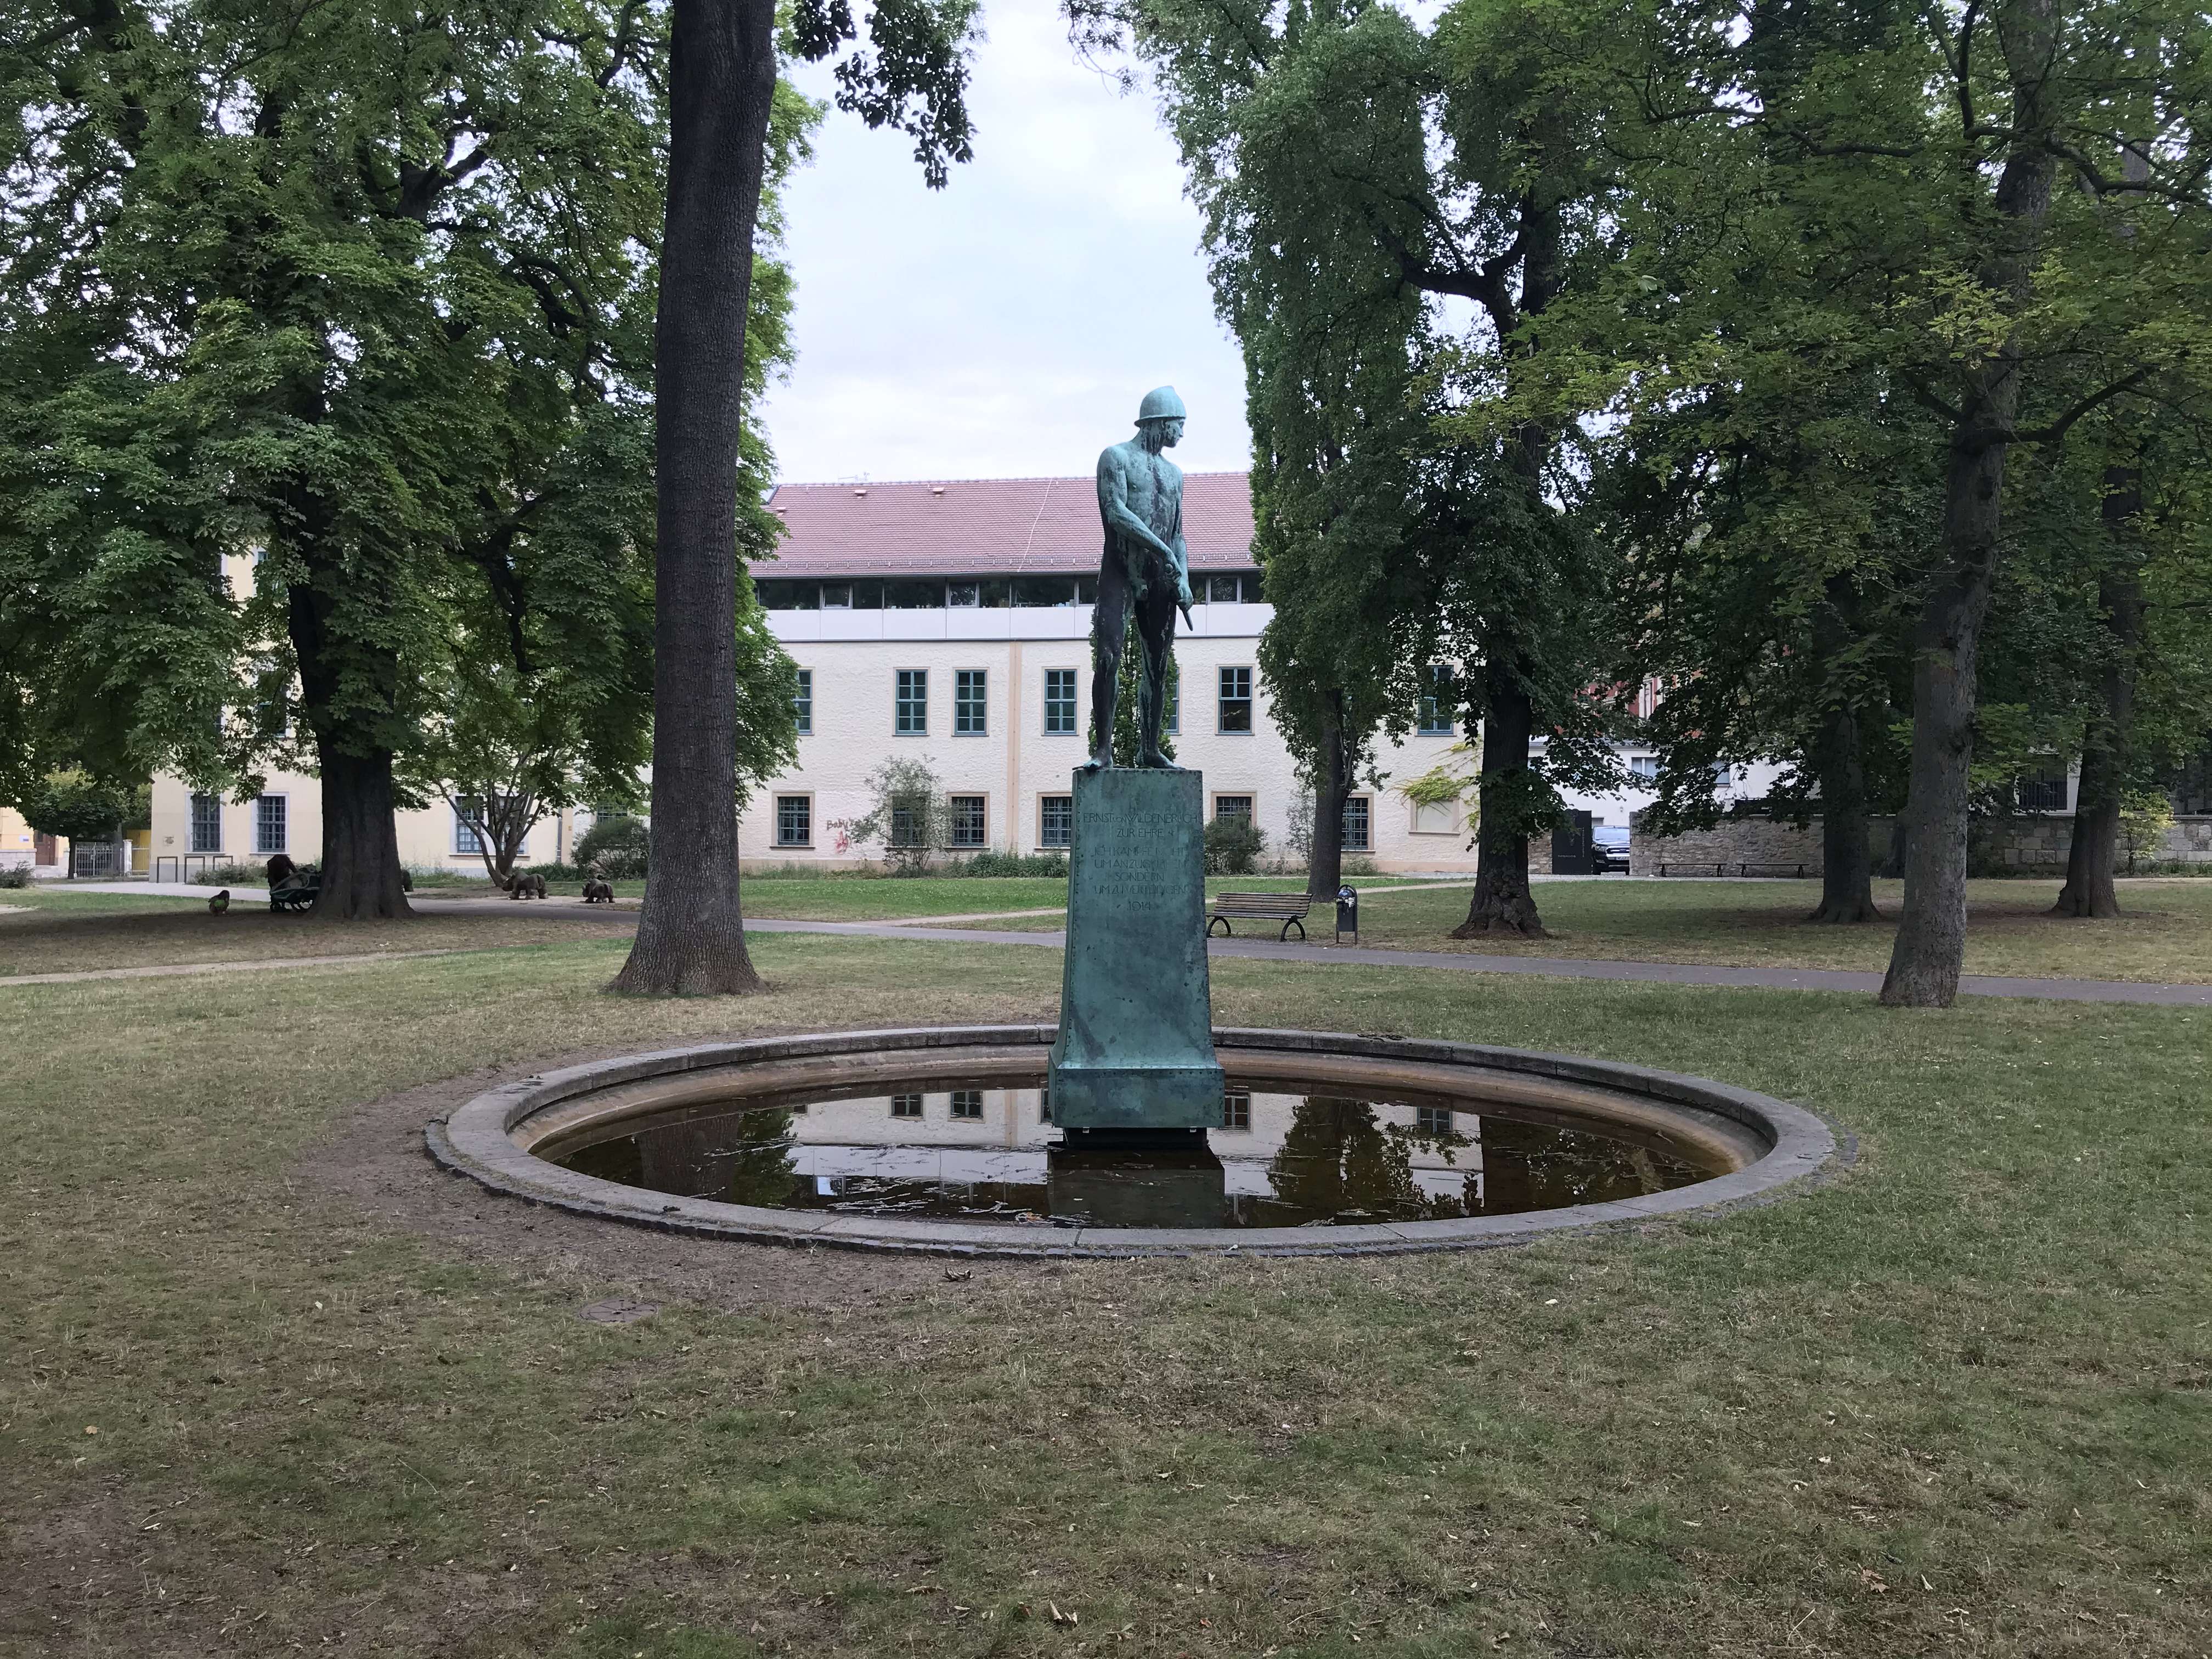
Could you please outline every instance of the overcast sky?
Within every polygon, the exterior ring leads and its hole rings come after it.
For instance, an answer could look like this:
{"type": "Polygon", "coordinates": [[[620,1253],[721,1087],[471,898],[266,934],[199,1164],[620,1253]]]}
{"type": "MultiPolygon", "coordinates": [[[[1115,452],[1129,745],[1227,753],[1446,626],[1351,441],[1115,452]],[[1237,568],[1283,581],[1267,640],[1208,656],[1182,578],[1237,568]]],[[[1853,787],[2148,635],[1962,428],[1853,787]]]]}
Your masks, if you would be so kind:
{"type": "MultiPolygon", "coordinates": [[[[1188,471],[1241,470],[1249,463],[1240,357],[1212,313],[1194,209],[1185,197],[1177,156],[1147,94],[1126,95],[1076,60],[1052,0],[1000,0],[987,6],[970,86],[975,154],[941,192],[926,190],[908,141],[832,108],[816,133],[817,158],[787,188],[788,251],[796,277],[796,362],[788,384],[771,389],[766,414],[782,478],[791,482],[1089,474],[1101,447],[1129,435],[1138,400],[1150,386],[1170,382],[1181,391],[1192,416],[1176,459],[1188,471]]],[[[832,83],[822,66],[805,66],[796,78],[811,96],[826,97],[832,83]]]]}

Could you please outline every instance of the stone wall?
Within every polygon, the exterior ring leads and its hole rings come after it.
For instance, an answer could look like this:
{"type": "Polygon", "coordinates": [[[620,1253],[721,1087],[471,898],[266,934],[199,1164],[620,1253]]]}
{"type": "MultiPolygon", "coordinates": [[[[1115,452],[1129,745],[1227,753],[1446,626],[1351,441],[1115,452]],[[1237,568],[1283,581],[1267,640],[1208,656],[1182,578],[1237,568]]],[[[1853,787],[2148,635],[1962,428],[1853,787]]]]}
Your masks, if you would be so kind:
{"type": "MultiPolygon", "coordinates": [[[[1822,867],[1821,822],[1817,817],[1802,830],[1784,820],[1747,817],[1723,821],[1712,830],[1662,838],[1632,830],[1631,873],[1657,876],[1663,863],[1669,875],[1722,873],[1735,878],[1748,865],[1753,874],[1790,875],[1791,868],[1759,867],[1802,865],[1808,876],[1819,874],[1822,867]]],[[[2073,822],[2067,815],[2026,815],[1974,819],[1970,841],[1970,871],[1978,874],[2062,875],[2066,866],[2073,822]]],[[[2152,862],[2212,866],[2212,815],[2179,817],[2166,834],[2163,848],[2152,862]]],[[[1870,842],[1877,871],[1888,857],[1894,819],[1885,817],[1870,819],[1870,842]]],[[[2122,845],[2121,868],[2125,871],[2125,845],[2122,845]]]]}
{"type": "MultiPolygon", "coordinates": [[[[1802,830],[1785,820],[1747,817],[1723,821],[1712,829],[1667,838],[1648,836],[1632,820],[1630,873],[1643,876],[1674,875],[1738,876],[1747,864],[1753,874],[1791,876],[1802,866],[1805,875],[1817,875],[1821,866],[1821,829],[1817,818],[1802,830]]],[[[1886,847],[1887,830],[1886,822],[1875,844],[1886,847]]]]}

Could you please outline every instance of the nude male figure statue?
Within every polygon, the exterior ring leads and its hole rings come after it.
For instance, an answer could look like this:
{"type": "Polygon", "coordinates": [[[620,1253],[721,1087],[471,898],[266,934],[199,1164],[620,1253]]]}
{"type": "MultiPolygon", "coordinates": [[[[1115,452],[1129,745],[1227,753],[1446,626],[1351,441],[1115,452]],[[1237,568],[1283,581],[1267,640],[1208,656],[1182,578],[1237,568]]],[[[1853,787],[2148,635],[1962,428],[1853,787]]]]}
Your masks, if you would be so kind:
{"type": "Polygon", "coordinates": [[[1119,675],[1127,624],[1133,614],[1143,656],[1139,701],[1140,741],[1139,767],[1177,769],[1159,750],[1159,733],[1177,609],[1188,622],[1192,601],[1182,520],[1182,473],[1161,452],[1180,441],[1186,417],[1185,406],[1171,386],[1148,392],[1140,405],[1135,436],[1100,453],[1096,482],[1105,538],[1094,618],[1093,751],[1084,769],[1096,770],[1112,767],[1112,735],[1119,690],[1119,675]]]}

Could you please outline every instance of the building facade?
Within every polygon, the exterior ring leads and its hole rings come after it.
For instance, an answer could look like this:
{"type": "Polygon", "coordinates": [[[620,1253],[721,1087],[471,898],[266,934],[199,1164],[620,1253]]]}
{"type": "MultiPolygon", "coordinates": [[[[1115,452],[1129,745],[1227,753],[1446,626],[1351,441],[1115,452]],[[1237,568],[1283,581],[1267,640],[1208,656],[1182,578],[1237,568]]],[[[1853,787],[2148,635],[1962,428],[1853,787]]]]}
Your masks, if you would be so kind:
{"type": "MultiPolygon", "coordinates": [[[[798,766],[757,792],[741,826],[741,853],[749,865],[852,866],[881,854],[843,830],[871,811],[870,774],[895,755],[927,761],[948,800],[948,854],[1066,851],[1073,771],[1087,758],[1091,695],[1091,627],[1103,538],[1093,481],[1086,477],[781,486],[769,501],[788,532],[777,557],[752,569],[773,629],[803,673],[798,766]]],[[[1208,817],[1246,817],[1266,835],[1265,860],[1285,854],[1310,809],[1256,664],[1257,639],[1271,612],[1251,552],[1252,514],[1244,474],[1193,474],[1186,479],[1184,513],[1195,620],[1178,626],[1170,732],[1177,763],[1202,773],[1208,817]]],[[[1384,787],[1359,787],[1346,806],[1346,851],[1387,870],[1472,870],[1465,806],[1416,808],[1389,786],[1471,756],[1453,754],[1464,735],[1442,707],[1423,727],[1382,756],[1384,787]]]]}

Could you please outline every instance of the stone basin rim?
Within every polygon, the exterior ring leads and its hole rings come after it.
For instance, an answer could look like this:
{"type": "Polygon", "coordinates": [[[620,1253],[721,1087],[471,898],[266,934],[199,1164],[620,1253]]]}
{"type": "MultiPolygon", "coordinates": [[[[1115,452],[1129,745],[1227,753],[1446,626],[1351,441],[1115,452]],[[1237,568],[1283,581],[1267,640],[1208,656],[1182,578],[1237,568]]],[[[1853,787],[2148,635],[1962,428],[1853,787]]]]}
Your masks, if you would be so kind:
{"type": "Polygon", "coordinates": [[[1029,1046],[1047,1051],[1057,1033],[1054,1025],[995,1024],[823,1032],[700,1043],[623,1055],[535,1074],[484,1091],[425,1128],[426,1148],[435,1163],[495,1192],[599,1219],[701,1237],[949,1255],[1110,1259],[1170,1255],[1348,1255],[1489,1248],[1580,1231],[1717,1211],[1767,1199],[1828,1169],[1842,1150],[1830,1124],[1806,1108],[1712,1079],[1583,1056],[1392,1035],[1215,1027],[1212,1039],[1230,1066],[1239,1051],[1411,1061],[1592,1086],[1735,1121],[1765,1144],[1765,1152],[1745,1167],[1679,1188],[1628,1200],[1508,1215],[1315,1228],[1121,1229],[921,1221],[767,1208],[653,1193],[564,1169],[532,1155],[511,1133],[558,1105],[615,1085],[693,1072],[811,1058],[1029,1046]]]}

